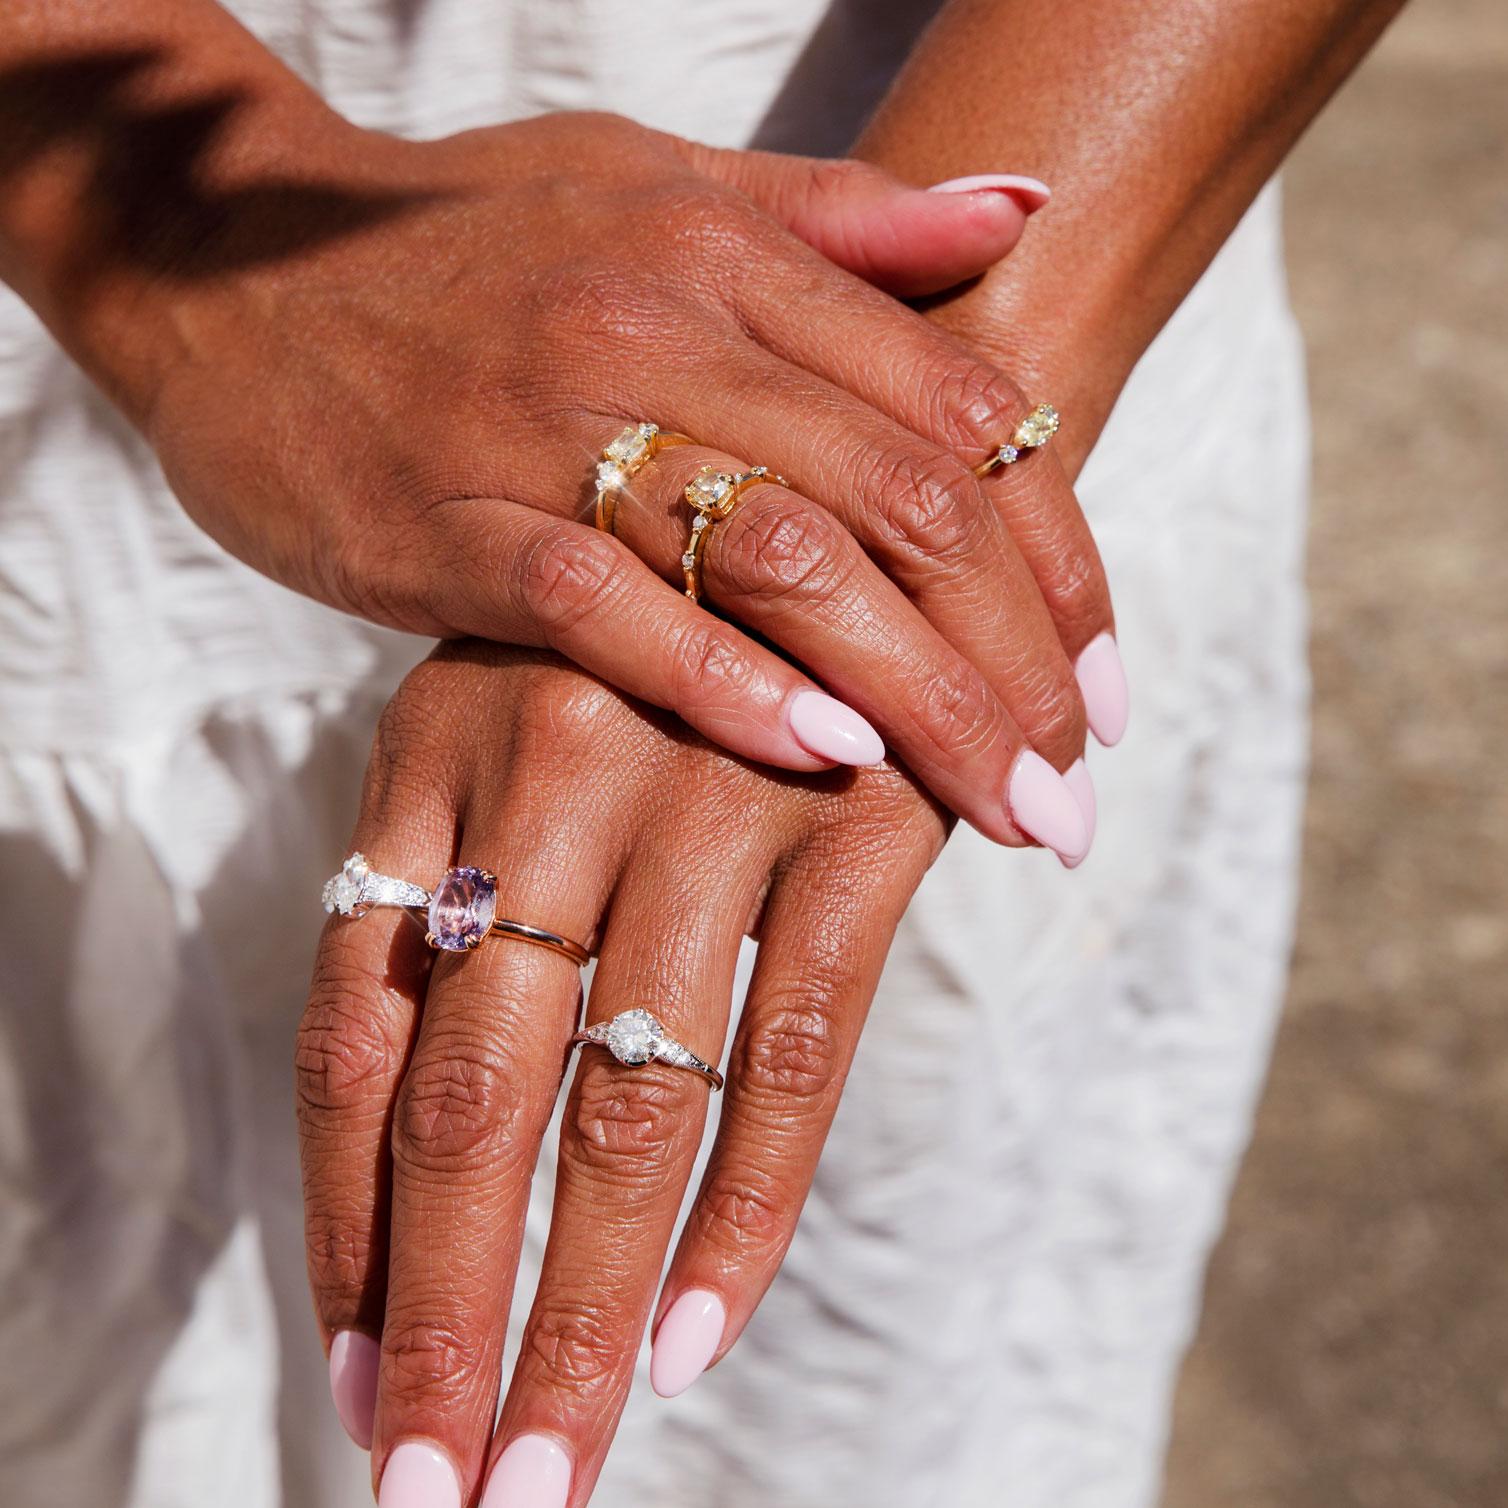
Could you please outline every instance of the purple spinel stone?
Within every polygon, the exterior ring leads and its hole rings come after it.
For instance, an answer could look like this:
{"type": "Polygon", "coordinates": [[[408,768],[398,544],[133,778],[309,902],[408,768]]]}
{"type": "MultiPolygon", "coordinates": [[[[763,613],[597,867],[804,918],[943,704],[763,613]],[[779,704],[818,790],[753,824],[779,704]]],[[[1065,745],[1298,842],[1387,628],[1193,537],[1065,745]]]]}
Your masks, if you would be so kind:
{"type": "Polygon", "coordinates": [[[460,867],[449,870],[432,894],[428,917],[430,937],[434,946],[447,951],[462,951],[476,946],[487,936],[496,914],[496,878],[487,871],[472,867],[460,867]]]}

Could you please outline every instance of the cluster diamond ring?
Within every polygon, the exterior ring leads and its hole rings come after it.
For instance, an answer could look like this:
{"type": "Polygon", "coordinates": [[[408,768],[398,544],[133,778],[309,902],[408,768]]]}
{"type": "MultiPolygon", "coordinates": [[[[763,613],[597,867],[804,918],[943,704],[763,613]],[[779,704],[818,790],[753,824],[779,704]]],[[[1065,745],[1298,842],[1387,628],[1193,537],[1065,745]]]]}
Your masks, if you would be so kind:
{"type": "Polygon", "coordinates": [[[340,872],[325,883],[321,898],[326,911],[355,919],[378,907],[400,908],[422,919],[427,924],[426,941],[439,951],[462,952],[476,948],[489,936],[508,937],[559,953],[581,967],[590,961],[589,951],[577,942],[549,930],[497,915],[497,877],[490,871],[467,865],[448,870],[433,891],[411,882],[377,873],[361,853],[353,853],[344,863],[340,872]]]}
{"type": "Polygon", "coordinates": [[[732,473],[711,465],[702,468],[687,486],[683,494],[693,510],[688,542],[681,558],[685,595],[694,601],[701,601],[701,563],[707,539],[713,525],[727,518],[737,506],[748,489],[761,483],[787,486],[786,480],[763,466],[755,466],[742,473],[732,473]]]}
{"type": "Polygon", "coordinates": [[[604,449],[596,470],[595,485],[595,523],[597,528],[612,535],[618,501],[626,485],[637,472],[665,448],[692,443],[687,436],[662,430],[651,421],[626,426],[604,449]]]}
{"type": "Polygon", "coordinates": [[[1002,467],[1013,465],[1029,451],[1044,447],[1058,431],[1061,423],[1059,413],[1052,405],[1044,403],[1039,405],[1018,424],[1010,439],[972,469],[977,477],[983,477],[1002,467]]]}
{"type": "Polygon", "coordinates": [[[606,1047],[618,1062],[628,1067],[641,1067],[653,1061],[691,1070],[705,1078],[715,1090],[721,1090],[724,1081],[721,1073],[675,1040],[652,1013],[640,1007],[621,1012],[610,1020],[585,1028],[571,1038],[572,1045],[587,1044],[606,1047]]]}

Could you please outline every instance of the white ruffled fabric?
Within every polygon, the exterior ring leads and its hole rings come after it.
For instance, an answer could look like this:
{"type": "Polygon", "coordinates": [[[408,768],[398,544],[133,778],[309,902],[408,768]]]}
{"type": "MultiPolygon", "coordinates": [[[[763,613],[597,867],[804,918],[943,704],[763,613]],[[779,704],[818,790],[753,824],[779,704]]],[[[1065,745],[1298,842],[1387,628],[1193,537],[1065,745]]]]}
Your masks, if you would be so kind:
{"type": "MultiPolygon", "coordinates": [[[[1268,192],[1139,368],[1080,487],[1111,574],[1136,707],[1126,742],[1094,760],[1102,813],[1095,855],[1076,875],[959,832],[923,886],[900,933],[817,1186],[783,1275],[733,1357],[671,1405],[637,1389],[595,1502],[603,1508],[1148,1508],[1156,1494],[1171,1385],[1265,1063],[1288,957],[1305,742],[1302,564],[1307,435],[1300,350],[1284,294],[1275,193],[1268,192]]],[[[366,1463],[334,1422],[304,1285],[289,1060],[319,915],[317,887],[342,856],[376,711],[422,645],[326,612],[233,563],[183,519],[148,454],[11,297],[0,295],[0,1354],[0,1501],[17,1507],[352,1508],[370,1501],[366,1463]]],[[[777,0],[692,8],[681,0],[244,0],[237,12],[363,123],[427,135],[554,108],[608,107],[701,139],[839,151],[927,9],[777,0]]],[[[521,1295],[542,1250],[551,1167],[539,1175],[521,1295]]]]}

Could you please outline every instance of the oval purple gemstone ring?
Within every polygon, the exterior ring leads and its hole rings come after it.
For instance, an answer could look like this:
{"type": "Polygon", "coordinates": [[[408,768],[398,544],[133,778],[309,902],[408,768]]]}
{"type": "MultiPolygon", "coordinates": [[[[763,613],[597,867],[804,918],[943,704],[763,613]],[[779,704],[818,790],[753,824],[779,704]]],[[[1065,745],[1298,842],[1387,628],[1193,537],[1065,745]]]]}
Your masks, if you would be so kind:
{"type": "Polygon", "coordinates": [[[469,865],[449,869],[432,892],[414,884],[376,873],[362,854],[356,853],[346,860],[340,873],[325,884],[322,898],[326,911],[357,918],[377,906],[397,907],[423,917],[427,923],[426,941],[436,950],[460,952],[476,948],[490,935],[509,937],[554,951],[583,967],[591,958],[586,947],[548,930],[497,915],[497,879],[492,872],[469,865]]]}

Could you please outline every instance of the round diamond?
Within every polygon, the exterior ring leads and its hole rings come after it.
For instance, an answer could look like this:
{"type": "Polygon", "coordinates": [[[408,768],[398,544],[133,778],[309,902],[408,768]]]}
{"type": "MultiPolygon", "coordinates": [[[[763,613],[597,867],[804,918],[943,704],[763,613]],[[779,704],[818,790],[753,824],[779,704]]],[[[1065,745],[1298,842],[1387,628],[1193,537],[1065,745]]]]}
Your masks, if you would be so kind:
{"type": "Polygon", "coordinates": [[[1017,447],[1011,444],[1001,445],[998,455],[999,462],[1003,465],[1009,465],[1015,463],[1019,457],[1019,451],[1017,447]]]}
{"type": "Polygon", "coordinates": [[[360,903],[362,888],[370,871],[368,862],[362,854],[354,853],[344,862],[341,872],[326,883],[322,899],[327,912],[338,912],[344,916],[354,915],[360,903]]]}
{"type": "Polygon", "coordinates": [[[642,1066],[654,1058],[662,1040],[662,1029],[654,1016],[644,1009],[633,1009],[619,1014],[609,1023],[606,1035],[606,1044],[617,1060],[628,1066],[642,1066]]]}
{"type": "Polygon", "coordinates": [[[471,867],[460,867],[449,870],[433,893],[428,914],[430,940],[435,947],[448,951],[463,951],[477,946],[488,934],[496,915],[497,902],[495,877],[485,870],[471,867]]]}
{"type": "Polygon", "coordinates": [[[598,464],[596,475],[598,490],[622,487],[627,480],[627,474],[620,466],[611,461],[604,460],[598,464]]]}

